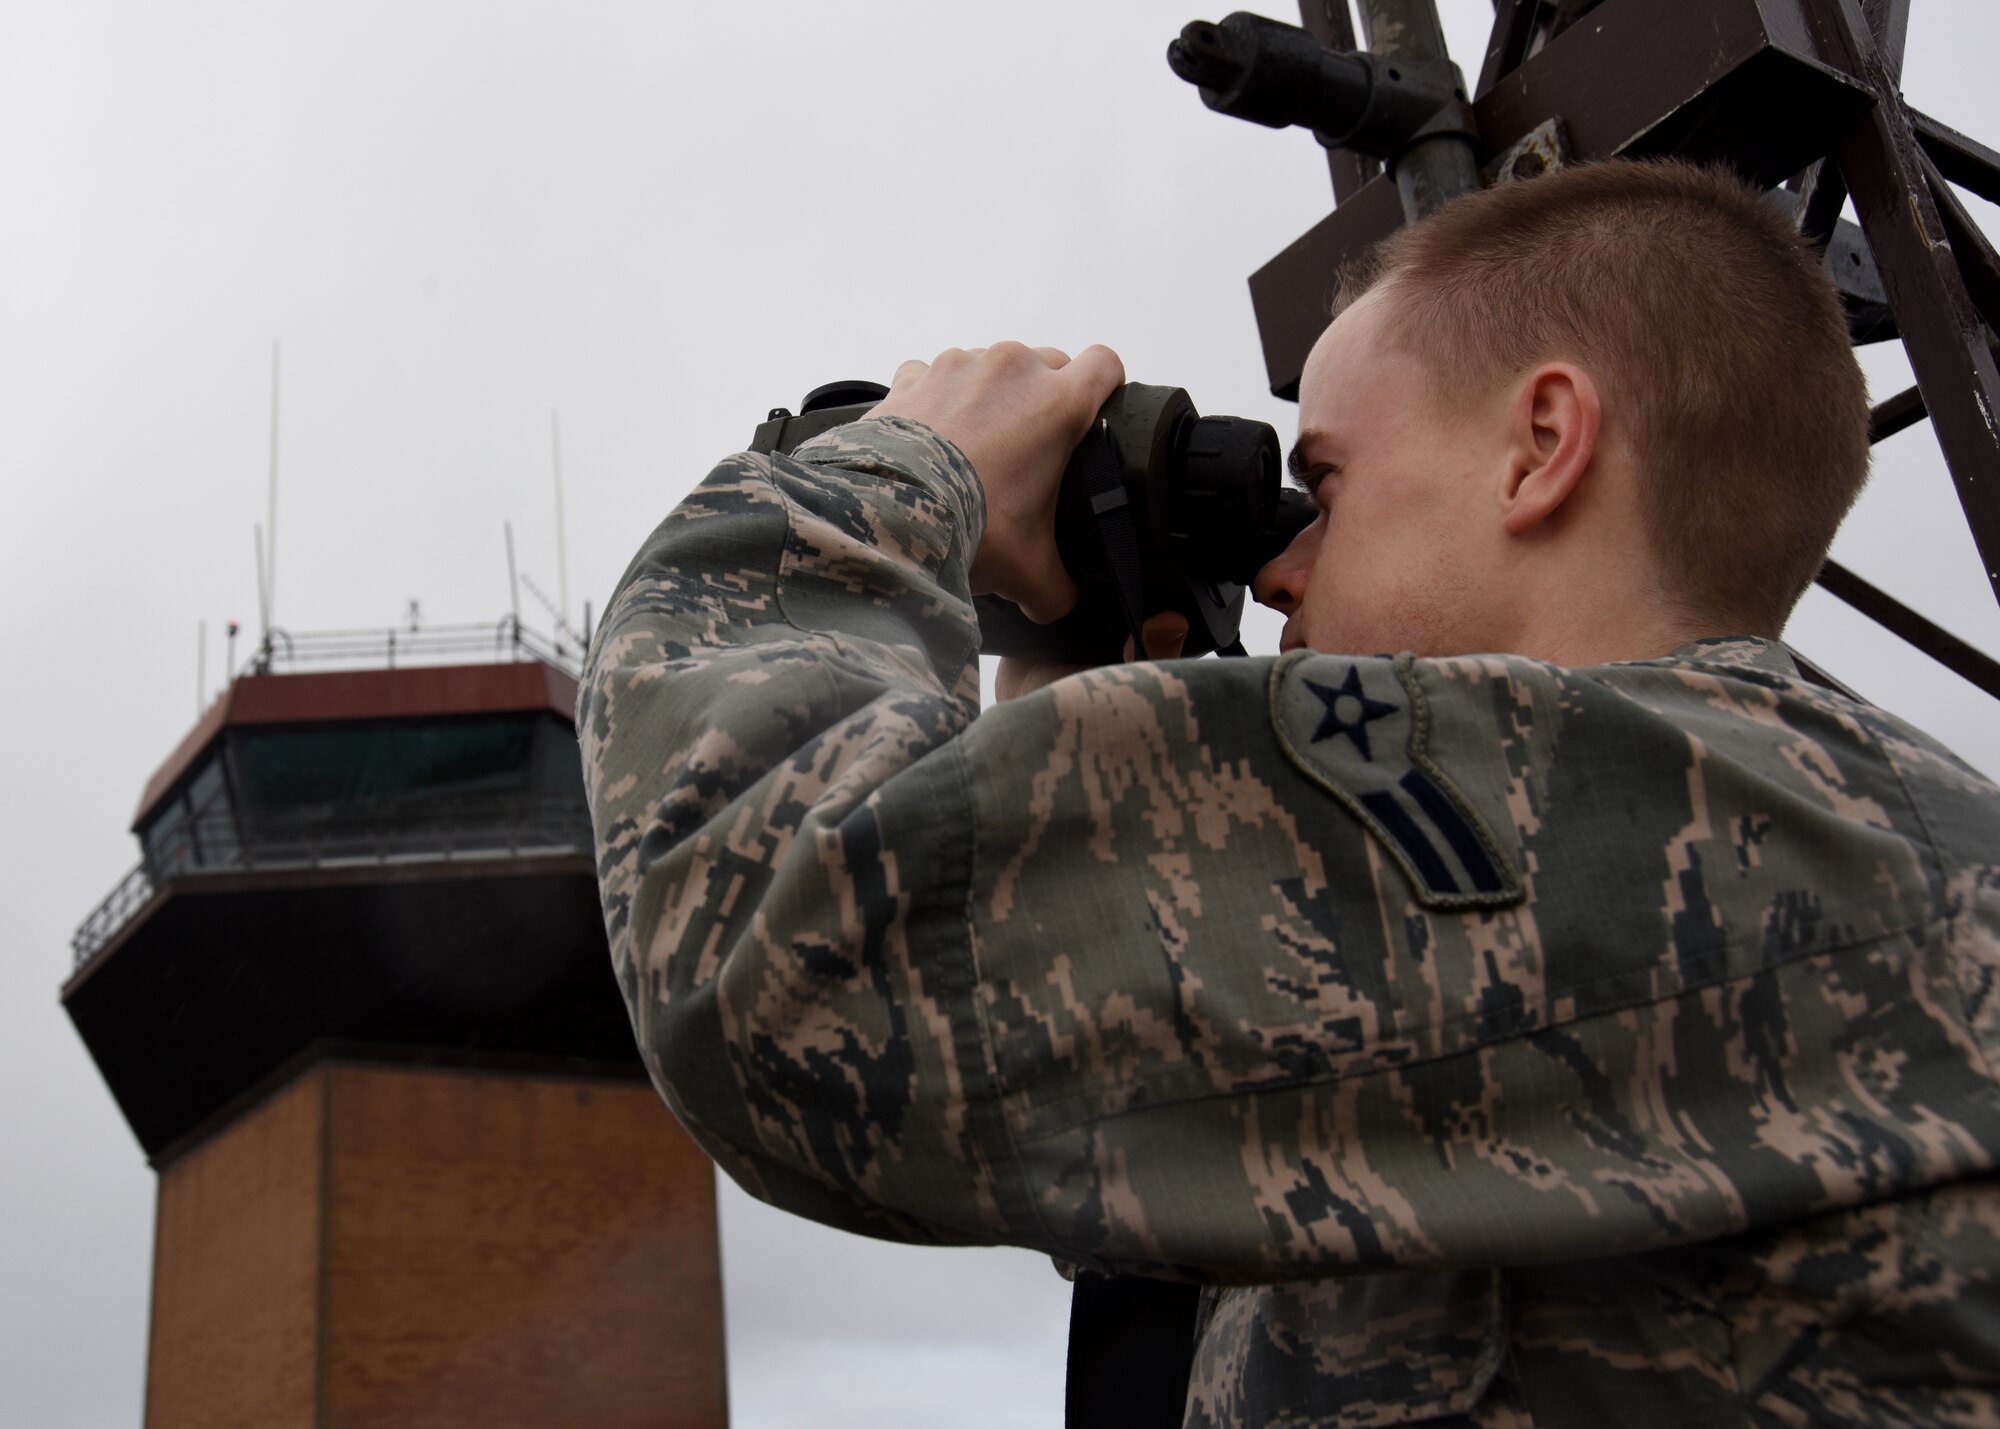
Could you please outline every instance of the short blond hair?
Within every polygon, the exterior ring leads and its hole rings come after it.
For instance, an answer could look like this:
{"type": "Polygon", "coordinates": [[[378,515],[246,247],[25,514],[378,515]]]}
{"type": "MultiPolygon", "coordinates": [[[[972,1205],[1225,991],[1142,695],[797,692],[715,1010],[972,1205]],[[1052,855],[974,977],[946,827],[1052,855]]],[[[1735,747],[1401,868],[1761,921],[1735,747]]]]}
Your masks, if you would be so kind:
{"type": "Polygon", "coordinates": [[[1653,547],[1675,612],[1725,632],[1776,635],[1824,560],[1837,528],[1865,482],[1869,458],[1867,396],[1837,295],[1813,248],[1797,234],[1786,210],[1730,175],[1677,161],[1612,161],[1577,166],[1461,198],[1381,245],[1362,280],[1341,294],[1348,301],[1370,285],[1385,287],[1393,331],[1428,359],[1443,393],[1484,390],[1553,357],[1574,360],[1591,372],[1631,435],[1653,547]]]}

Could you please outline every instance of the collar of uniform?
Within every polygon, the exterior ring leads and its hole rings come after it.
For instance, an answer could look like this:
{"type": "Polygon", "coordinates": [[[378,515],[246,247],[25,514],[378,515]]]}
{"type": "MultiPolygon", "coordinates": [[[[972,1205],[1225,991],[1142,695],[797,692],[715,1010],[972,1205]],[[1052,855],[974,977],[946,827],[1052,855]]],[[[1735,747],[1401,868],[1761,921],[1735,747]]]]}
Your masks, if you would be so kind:
{"type": "Polygon", "coordinates": [[[1730,636],[1705,638],[1688,643],[1671,652],[1666,659],[1690,663],[1755,669],[1791,679],[1801,679],[1802,675],[1790,652],[1781,642],[1758,637],[1730,636]]]}

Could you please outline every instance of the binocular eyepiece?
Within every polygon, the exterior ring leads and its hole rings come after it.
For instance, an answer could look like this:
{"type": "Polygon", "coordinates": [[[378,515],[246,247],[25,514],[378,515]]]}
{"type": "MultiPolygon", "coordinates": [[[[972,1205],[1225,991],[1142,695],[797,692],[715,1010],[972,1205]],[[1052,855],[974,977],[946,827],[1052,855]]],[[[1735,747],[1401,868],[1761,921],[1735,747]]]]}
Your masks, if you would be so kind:
{"type": "MultiPolygon", "coordinates": [[[[977,598],[982,653],[1086,663],[1117,661],[1126,640],[1148,616],[1176,610],[1188,620],[1183,656],[1243,653],[1238,635],[1247,589],[1258,570],[1314,519],[1314,506],[1302,493],[1282,487],[1279,439],[1266,423],[1226,416],[1201,417],[1183,389],[1127,383],[1111,395],[1063,473],[1055,522],[1058,553],[1080,592],[1071,614],[1047,625],[1036,625],[1011,603],[991,595],[977,598]]],[[[797,416],[779,407],[755,432],[750,451],[786,455],[814,435],[863,416],[888,390],[877,384],[843,381],[809,393],[797,416]]]]}

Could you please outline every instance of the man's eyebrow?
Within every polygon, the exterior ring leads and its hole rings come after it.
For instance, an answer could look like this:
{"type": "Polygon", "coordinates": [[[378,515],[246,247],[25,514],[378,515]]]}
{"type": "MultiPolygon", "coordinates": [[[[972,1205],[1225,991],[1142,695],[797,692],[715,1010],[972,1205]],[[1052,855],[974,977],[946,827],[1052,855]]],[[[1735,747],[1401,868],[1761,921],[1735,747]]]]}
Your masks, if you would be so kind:
{"type": "Polygon", "coordinates": [[[1305,477],[1309,460],[1306,450],[1325,444],[1325,434],[1313,428],[1301,432],[1289,451],[1286,463],[1288,473],[1295,484],[1311,492],[1305,477]]]}

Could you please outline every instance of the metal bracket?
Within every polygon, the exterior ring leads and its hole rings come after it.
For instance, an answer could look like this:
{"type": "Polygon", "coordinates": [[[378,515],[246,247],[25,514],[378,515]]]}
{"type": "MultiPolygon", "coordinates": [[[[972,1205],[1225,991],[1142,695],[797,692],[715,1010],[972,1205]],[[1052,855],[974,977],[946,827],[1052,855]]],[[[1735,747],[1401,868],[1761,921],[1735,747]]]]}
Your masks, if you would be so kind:
{"type": "Polygon", "coordinates": [[[1572,152],[1563,120],[1556,116],[1545,120],[1492,158],[1481,169],[1482,182],[1489,188],[1507,182],[1527,179],[1558,171],[1571,162],[1572,152]]]}

